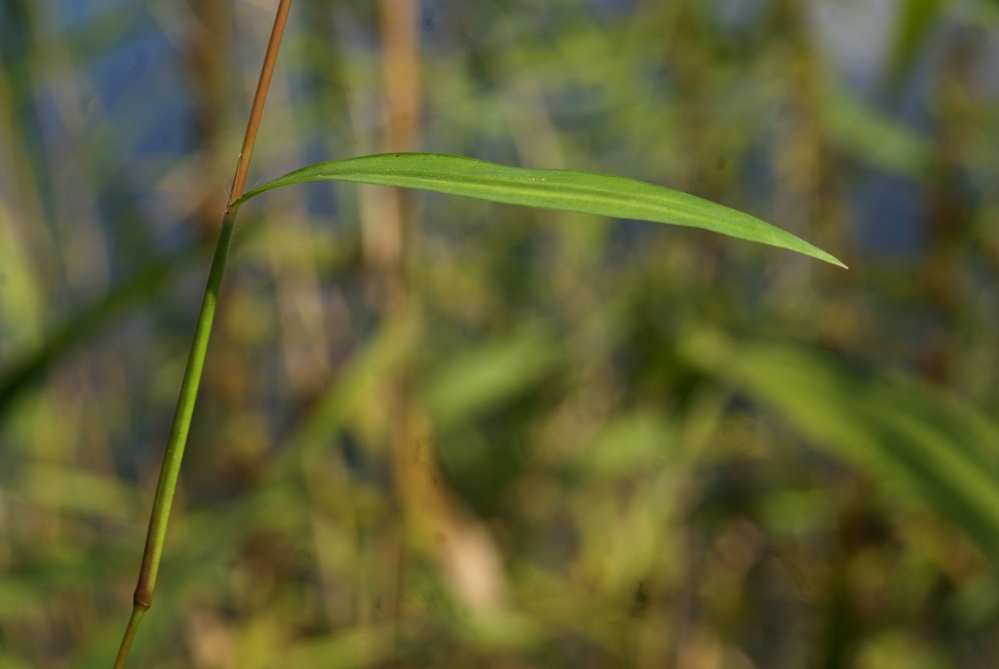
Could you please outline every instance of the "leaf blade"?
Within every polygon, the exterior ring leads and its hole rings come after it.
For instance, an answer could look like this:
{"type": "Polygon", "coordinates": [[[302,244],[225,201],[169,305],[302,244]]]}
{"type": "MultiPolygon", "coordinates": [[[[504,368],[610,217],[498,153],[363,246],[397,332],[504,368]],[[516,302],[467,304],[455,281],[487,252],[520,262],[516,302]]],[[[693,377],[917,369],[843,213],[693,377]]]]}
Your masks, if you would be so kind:
{"type": "Polygon", "coordinates": [[[919,502],[964,530],[994,562],[999,560],[999,425],[974,407],[945,391],[910,377],[881,374],[848,366],[822,352],[786,344],[763,341],[732,343],[713,330],[691,331],[682,348],[685,359],[764,405],[772,407],[799,429],[812,445],[855,466],[874,481],[919,502]]]}
{"type": "Polygon", "coordinates": [[[615,218],[634,219],[704,229],[733,237],[790,250],[845,268],[844,264],[833,256],[787,232],[749,215],[679,191],[624,177],[567,170],[542,170],[511,167],[460,156],[425,153],[395,153],[373,155],[318,163],[294,171],[246,193],[233,206],[237,206],[262,192],[285,185],[327,180],[372,184],[424,190],[503,203],[600,215],[615,218]]]}

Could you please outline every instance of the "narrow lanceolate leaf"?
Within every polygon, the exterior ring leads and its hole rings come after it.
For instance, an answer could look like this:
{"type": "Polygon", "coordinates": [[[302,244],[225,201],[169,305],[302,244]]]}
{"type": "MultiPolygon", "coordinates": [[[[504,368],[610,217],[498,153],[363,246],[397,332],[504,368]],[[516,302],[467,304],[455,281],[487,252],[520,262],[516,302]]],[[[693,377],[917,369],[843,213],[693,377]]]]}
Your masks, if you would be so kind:
{"type": "Polygon", "coordinates": [[[623,177],[564,170],[539,170],[510,167],[465,157],[439,154],[399,153],[366,156],[320,163],[299,169],[247,193],[237,201],[237,205],[264,191],[284,185],[323,180],[346,181],[418,189],[513,204],[702,228],[734,237],[788,249],[843,267],[843,263],[824,251],[782,230],[753,217],[682,192],[623,177]]]}

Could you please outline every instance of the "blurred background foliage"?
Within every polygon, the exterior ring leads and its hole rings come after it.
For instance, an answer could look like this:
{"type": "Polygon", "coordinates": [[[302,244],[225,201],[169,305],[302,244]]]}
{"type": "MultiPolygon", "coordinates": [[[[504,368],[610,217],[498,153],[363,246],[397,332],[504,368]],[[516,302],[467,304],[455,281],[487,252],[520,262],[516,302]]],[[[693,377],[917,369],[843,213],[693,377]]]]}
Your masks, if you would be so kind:
{"type": "MultiPolygon", "coordinates": [[[[274,192],[243,207],[154,603],[133,649],[133,667],[460,667],[893,668],[993,667],[999,652],[999,115],[999,4],[972,0],[589,0],[296,1],[256,149],[251,186],[308,162],[409,147],[531,167],[564,167],[621,174],[686,190],[760,216],[842,257],[850,271],[702,232],[352,186],[313,185],[274,192]],[[393,216],[412,225],[407,243],[382,224],[393,216]]],[[[221,210],[276,3],[262,0],[0,0],[0,667],[109,667],[126,620],[156,478],[221,210]]]]}

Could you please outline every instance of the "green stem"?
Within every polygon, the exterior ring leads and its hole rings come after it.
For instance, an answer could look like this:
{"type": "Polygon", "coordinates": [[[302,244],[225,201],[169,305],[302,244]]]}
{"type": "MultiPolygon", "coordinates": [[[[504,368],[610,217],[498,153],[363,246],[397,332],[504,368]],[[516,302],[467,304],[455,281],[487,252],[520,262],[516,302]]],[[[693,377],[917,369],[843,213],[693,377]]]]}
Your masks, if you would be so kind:
{"type": "Polygon", "coordinates": [[[171,508],[190,425],[205,358],[236,214],[235,207],[225,215],[210,272],[181,388],[177,407],[155,495],[138,583],[133,600],[133,611],[113,669],[122,669],[141,616],[150,607],[160,562],[171,508]]]}
{"type": "Polygon", "coordinates": [[[233,182],[233,188],[228,200],[182,384],[176,412],[155,495],[138,582],[133,599],[133,609],[113,669],[123,669],[130,648],[142,616],[150,608],[163,549],[169,517],[204,363],[238,206],[233,205],[242,193],[251,156],[284,29],[292,0],[280,0],[253,102],[233,182]]]}
{"type": "Polygon", "coordinates": [[[146,609],[139,607],[133,607],[129,622],[114,665],[115,669],[119,669],[123,667],[140,621],[146,609]]]}

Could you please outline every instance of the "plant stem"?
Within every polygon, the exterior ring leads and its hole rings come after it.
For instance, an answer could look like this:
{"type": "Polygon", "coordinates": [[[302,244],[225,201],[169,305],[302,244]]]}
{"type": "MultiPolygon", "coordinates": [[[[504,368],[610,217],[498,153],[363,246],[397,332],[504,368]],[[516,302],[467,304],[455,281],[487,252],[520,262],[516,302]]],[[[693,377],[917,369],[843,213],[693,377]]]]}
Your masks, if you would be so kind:
{"type": "MultiPolygon", "coordinates": [[[[419,143],[421,99],[420,54],[420,0],[381,0],[379,10],[382,57],[382,78],[386,123],[382,143],[384,151],[414,151],[419,143]]],[[[383,308],[385,327],[397,327],[410,318],[416,318],[416,303],[411,287],[411,273],[415,217],[413,213],[413,194],[410,190],[384,189],[385,204],[377,221],[371,221],[381,228],[380,240],[394,240],[393,248],[384,248],[378,255],[385,263],[380,267],[385,290],[383,308]]],[[[406,494],[411,486],[405,485],[413,463],[421,460],[414,432],[411,374],[412,356],[407,352],[389,376],[385,389],[386,399],[395,418],[388,433],[396,495],[405,519],[409,506],[419,502],[406,494]]],[[[394,568],[389,580],[391,591],[387,613],[390,617],[394,650],[398,654],[402,645],[399,633],[405,587],[406,564],[410,554],[402,531],[394,540],[394,568]]]]}
{"type": "Polygon", "coordinates": [[[249,164],[272,75],[289,10],[291,5],[291,0],[281,0],[278,8],[259,79],[235,173],[232,190],[227,205],[227,214],[230,210],[232,203],[236,201],[242,194],[249,164]]]}
{"type": "Polygon", "coordinates": [[[280,0],[237,165],[232,191],[228,200],[195,331],[194,337],[181,387],[176,411],[155,495],[138,582],[133,599],[133,609],[113,669],[122,669],[143,614],[150,608],[163,548],[168,521],[202,372],[237,211],[232,205],[242,193],[250,160],[291,1],[280,0]]]}

